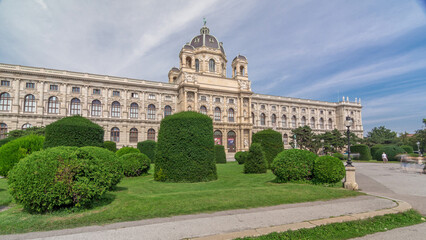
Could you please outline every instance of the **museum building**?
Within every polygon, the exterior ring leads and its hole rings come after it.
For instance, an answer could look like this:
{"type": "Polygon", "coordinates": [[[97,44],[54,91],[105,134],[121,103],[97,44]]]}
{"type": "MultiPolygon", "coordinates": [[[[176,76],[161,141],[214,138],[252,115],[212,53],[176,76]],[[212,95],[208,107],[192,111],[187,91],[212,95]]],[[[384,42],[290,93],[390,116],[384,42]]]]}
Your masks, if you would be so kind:
{"type": "Polygon", "coordinates": [[[8,131],[36,126],[45,126],[63,117],[74,115],[79,115],[88,118],[103,127],[105,131],[105,140],[115,141],[118,147],[127,146],[136,146],[137,142],[148,140],[156,140],[161,121],[164,117],[180,111],[197,111],[211,117],[213,121],[215,143],[224,145],[227,152],[247,150],[251,142],[252,133],[271,128],[281,133],[285,148],[289,148],[292,135],[291,130],[300,126],[309,125],[317,134],[336,129],[345,131],[344,121],[347,116],[354,118],[354,125],[351,130],[359,137],[363,137],[363,128],[361,114],[361,100],[350,101],[344,98],[339,102],[328,102],[304,99],[266,95],[252,92],[248,72],[248,59],[240,54],[233,59],[231,64],[232,78],[226,78],[227,60],[223,45],[217,38],[210,34],[209,28],[204,25],[197,36],[183,46],[179,54],[180,67],[171,69],[168,74],[168,83],[68,71],[4,64],[0,64],[0,138],[5,138],[8,131]]]}

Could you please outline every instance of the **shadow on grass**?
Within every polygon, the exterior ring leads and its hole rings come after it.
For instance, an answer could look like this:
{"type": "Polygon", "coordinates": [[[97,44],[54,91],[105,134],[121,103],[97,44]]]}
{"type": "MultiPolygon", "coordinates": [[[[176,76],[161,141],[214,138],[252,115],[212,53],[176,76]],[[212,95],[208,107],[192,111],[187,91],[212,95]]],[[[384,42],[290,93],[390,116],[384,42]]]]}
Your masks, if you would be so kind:
{"type": "Polygon", "coordinates": [[[5,189],[1,189],[0,187],[0,192],[5,191],[7,190],[5,189]]]}
{"type": "Polygon", "coordinates": [[[116,192],[128,190],[128,188],[126,187],[116,187],[110,191],[115,192],[116,192]]]}

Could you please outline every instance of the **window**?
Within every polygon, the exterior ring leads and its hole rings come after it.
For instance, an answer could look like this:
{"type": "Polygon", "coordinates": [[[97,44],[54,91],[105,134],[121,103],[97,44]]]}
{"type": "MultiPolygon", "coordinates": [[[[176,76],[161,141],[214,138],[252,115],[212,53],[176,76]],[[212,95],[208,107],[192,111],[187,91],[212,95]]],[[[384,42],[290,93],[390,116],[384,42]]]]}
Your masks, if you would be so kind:
{"type": "Polygon", "coordinates": [[[292,108],[292,112],[297,112],[296,108],[292,108]]]}
{"type": "Polygon", "coordinates": [[[271,118],[271,122],[272,126],[276,126],[276,115],[274,114],[272,114],[271,118]]]}
{"type": "Polygon", "coordinates": [[[333,122],[331,118],[328,120],[328,129],[331,130],[333,129],[333,122]]]}
{"type": "Polygon", "coordinates": [[[171,115],[172,113],[172,108],[171,107],[167,105],[166,107],[165,105],[164,111],[164,115],[165,117],[171,115]]]}
{"type": "Polygon", "coordinates": [[[322,110],[321,109],[320,114],[324,114],[324,111],[322,110]]]}
{"type": "Polygon", "coordinates": [[[304,115],[301,119],[301,126],[305,126],[306,124],[306,119],[304,115]]]}
{"type": "Polygon", "coordinates": [[[29,123],[24,124],[21,128],[23,129],[21,130],[25,130],[32,127],[33,126],[29,123]]]}
{"type": "Polygon", "coordinates": [[[171,96],[165,96],[165,100],[167,101],[171,101],[172,97],[171,99],[171,96]]]}
{"type": "Polygon", "coordinates": [[[329,111],[328,114],[331,115],[332,113],[332,111],[329,111]]]}
{"type": "Polygon", "coordinates": [[[201,96],[200,99],[202,101],[207,101],[207,97],[205,96],[201,96]]]}
{"type": "Polygon", "coordinates": [[[155,141],[155,130],[151,128],[151,129],[148,130],[147,135],[147,140],[150,140],[155,141]]]}
{"type": "Polygon", "coordinates": [[[261,109],[263,110],[266,109],[265,105],[261,105],[261,109]]]}
{"type": "Polygon", "coordinates": [[[35,87],[35,83],[27,82],[26,84],[26,88],[34,89],[35,87]]]}
{"type": "Polygon", "coordinates": [[[199,61],[198,59],[195,59],[195,71],[198,72],[199,72],[200,68],[199,61]]]}
{"type": "Polygon", "coordinates": [[[263,112],[260,116],[260,124],[261,126],[265,126],[266,124],[266,120],[265,122],[266,118],[266,117],[264,113],[263,112]]]}
{"type": "Polygon", "coordinates": [[[228,111],[228,122],[234,122],[234,111],[231,107],[228,111]]]}
{"type": "Polygon", "coordinates": [[[58,91],[58,85],[50,85],[50,90],[53,91],[58,91]]]}
{"type": "Polygon", "coordinates": [[[215,61],[212,59],[210,59],[209,62],[209,71],[211,72],[215,72],[215,61]]]}
{"type": "Polygon", "coordinates": [[[272,106],[272,110],[275,111],[276,111],[276,106],[272,106]]]}
{"type": "Polygon", "coordinates": [[[59,101],[57,97],[55,96],[53,96],[48,99],[48,113],[53,114],[58,114],[59,112],[59,101]]]}
{"type": "Polygon", "coordinates": [[[286,111],[286,107],[282,107],[282,111],[286,112],[284,111],[286,111]]]}
{"type": "Polygon", "coordinates": [[[7,137],[7,133],[8,127],[7,129],[7,124],[3,123],[0,123],[0,139],[4,139],[7,137]]]}
{"type": "Polygon", "coordinates": [[[201,106],[200,109],[200,113],[203,113],[201,114],[207,115],[207,108],[205,106],[201,106]]]}
{"type": "Polygon", "coordinates": [[[0,111],[10,111],[11,107],[11,101],[12,101],[9,93],[5,92],[0,94],[0,111]]]}
{"type": "Polygon", "coordinates": [[[297,121],[296,116],[293,116],[291,120],[292,128],[296,128],[297,124],[297,121]]]}
{"type": "Polygon", "coordinates": [[[221,99],[219,98],[215,98],[215,102],[218,103],[222,102],[221,101],[221,99]]]}
{"type": "Polygon", "coordinates": [[[74,98],[71,100],[70,109],[70,114],[73,115],[80,115],[81,107],[80,100],[78,98],[74,98]]]}
{"type": "Polygon", "coordinates": [[[101,94],[101,90],[99,89],[93,89],[93,94],[96,95],[100,95],[101,94]]]}
{"type": "Polygon", "coordinates": [[[120,96],[120,92],[118,91],[113,91],[112,95],[117,97],[120,96]]]}
{"type": "Polygon", "coordinates": [[[245,74],[245,70],[243,66],[240,67],[240,72],[243,77],[245,74]]]}
{"type": "Polygon", "coordinates": [[[320,129],[324,129],[324,120],[325,119],[321,118],[319,120],[319,127],[320,129]]]}
{"type": "Polygon", "coordinates": [[[148,99],[153,100],[157,99],[156,98],[155,94],[149,94],[148,99]]]}
{"type": "Polygon", "coordinates": [[[111,130],[111,136],[110,141],[117,142],[119,142],[120,138],[120,132],[119,128],[115,127],[114,126],[111,130]]]}
{"type": "Polygon", "coordinates": [[[214,132],[214,141],[215,145],[222,145],[222,132],[218,130],[217,130],[215,131],[214,132]]]}
{"type": "Polygon", "coordinates": [[[288,145],[288,136],[289,135],[285,134],[283,136],[283,141],[284,145],[288,145]]]}
{"type": "Polygon", "coordinates": [[[115,101],[114,101],[111,106],[111,117],[120,117],[120,111],[121,107],[119,102],[115,101]]]}
{"type": "Polygon", "coordinates": [[[306,109],[304,108],[302,108],[302,113],[305,113],[306,111],[306,109]]]}
{"type": "Polygon", "coordinates": [[[253,103],[251,104],[251,108],[254,108],[255,107],[253,103]]]}
{"type": "Polygon", "coordinates": [[[351,115],[355,114],[353,113],[355,112],[351,111],[351,115]]]}
{"type": "Polygon", "coordinates": [[[221,109],[218,107],[215,108],[214,116],[214,120],[217,121],[221,121],[221,109]]]}
{"type": "Polygon", "coordinates": [[[101,116],[102,109],[101,102],[98,100],[94,100],[92,101],[91,112],[91,116],[101,116]]]}
{"type": "Polygon", "coordinates": [[[1,86],[10,86],[10,81],[6,80],[1,80],[1,86]]]}
{"type": "Polygon", "coordinates": [[[138,130],[135,128],[131,128],[130,131],[129,138],[129,142],[138,142],[138,130]]]}
{"type": "Polygon", "coordinates": [[[230,104],[234,104],[234,99],[229,99],[228,102],[230,104]]]}
{"type": "Polygon", "coordinates": [[[131,97],[134,98],[138,98],[138,93],[131,93],[131,97]]]}
{"type": "Polygon", "coordinates": [[[227,145],[228,153],[231,152],[235,152],[236,150],[236,133],[233,131],[229,131],[227,135],[227,145]]]}
{"type": "Polygon", "coordinates": [[[255,117],[254,113],[251,113],[252,120],[252,124],[255,125],[255,117]]]}
{"type": "Polygon", "coordinates": [[[24,112],[35,112],[36,104],[34,95],[30,95],[32,94],[25,96],[24,101],[24,112]]]}
{"type": "Polygon", "coordinates": [[[130,118],[138,118],[138,111],[139,107],[137,103],[131,103],[130,106],[130,118]]]}
{"type": "Polygon", "coordinates": [[[190,68],[192,67],[192,62],[191,57],[187,57],[186,60],[186,66],[190,68]]]}
{"type": "Polygon", "coordinates": [[[313,108],[311,111],[311,114],[315,114],[315,110],[313,108]]]}
{"type": "Polygon", "coordinates": [[[72,87],[72,93],[80,93],[80,87],[72,87]]]}
{"type": "Polygon", "coordinates": [[[283,115],[282,118],[282,127],[286,128],[287,126],[287,119],[286,115],[283,115]]]}
{"type": "Polygon", "coordinates": [[[148,107],[148,116],[147,114],[148,119],[153,120],[155,120],[155,114],[156,108],[155,110],[155,105],[151,104],[148,107]]]}
{"type": "Polygon", "coordinates": [[[315,119],[313,116],[310,120],[310,127],[313,129],[317,128],[315,126],[315,119]]]}

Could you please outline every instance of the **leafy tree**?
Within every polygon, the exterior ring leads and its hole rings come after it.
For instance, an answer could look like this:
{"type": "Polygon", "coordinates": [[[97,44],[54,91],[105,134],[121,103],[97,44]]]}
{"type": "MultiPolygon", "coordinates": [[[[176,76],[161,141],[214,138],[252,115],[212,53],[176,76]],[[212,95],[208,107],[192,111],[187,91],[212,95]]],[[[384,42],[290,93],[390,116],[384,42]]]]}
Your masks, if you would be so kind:
{"type": "Polygon", "coordinates": [[[319,136],[321,140],[324,153],[326,154],[339,152],[345,147],[346,143],[346,138],[342,135],[340,131],[336,129],[335,129],[330,132],[327,132],[319,136]]]}
{"type": "MultiPolygon", "coordinates": [[[[320,136],[313,133],[311,128],[308,126],[303,126],[292,130],[292,135],[296,135],[296,139],[298,148],[311,151],[311,152],[315,153],[319,152],[318,151],[321,147],[321,140],[320,136]]],[[[295,143],[293,140],[290,144],[294,147],[295,143]]]]}
{"type": "Polygon", "coordinates": [[[378,127],[374,127],[367,135],[368,142],[367,143],[371,146],[375,144],[389,144],[396,143],[397,141],[397,136],[396,132],[392,131],[391,130],[384,127],[385,126],[382,126],[378,127]]]}

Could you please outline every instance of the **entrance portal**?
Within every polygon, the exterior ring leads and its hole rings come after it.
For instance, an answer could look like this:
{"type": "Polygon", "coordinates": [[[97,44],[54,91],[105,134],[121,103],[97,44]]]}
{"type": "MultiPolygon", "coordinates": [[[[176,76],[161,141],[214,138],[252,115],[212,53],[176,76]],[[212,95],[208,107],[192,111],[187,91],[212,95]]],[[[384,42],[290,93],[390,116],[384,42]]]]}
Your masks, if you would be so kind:
{"type": "Polygon", "coordinates": [[[229,131],[227,137],[227,144],[228,152],[236,152],[236,133],[233,131],[229,131]]]}

